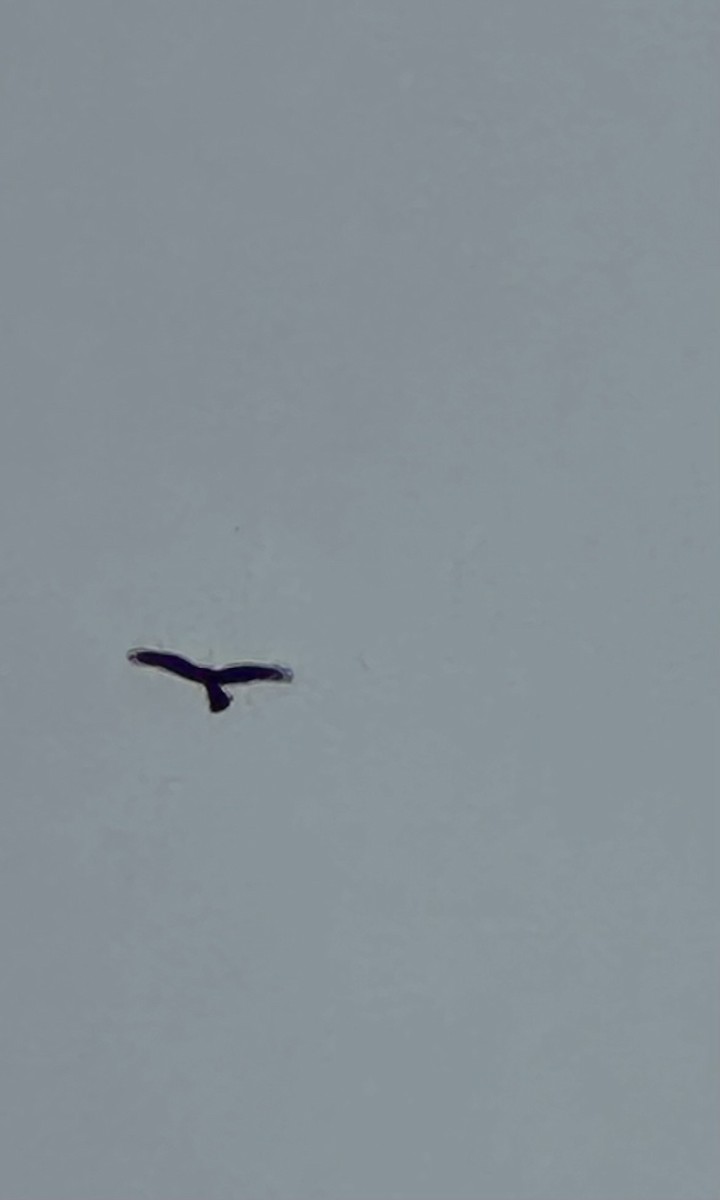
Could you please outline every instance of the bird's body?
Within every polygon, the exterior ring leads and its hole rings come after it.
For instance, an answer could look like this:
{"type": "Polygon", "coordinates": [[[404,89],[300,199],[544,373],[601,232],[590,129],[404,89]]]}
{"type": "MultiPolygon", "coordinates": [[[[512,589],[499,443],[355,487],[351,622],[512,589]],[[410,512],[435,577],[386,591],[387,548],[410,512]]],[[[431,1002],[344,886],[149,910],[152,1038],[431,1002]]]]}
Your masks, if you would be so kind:
{"type": "Polygon", "coordinates": [[[239,683],[246,684],[260,681],[291,682],[294,674],[290,668],[275,664],[238,663],[219,668],[197,665],[179,655],[168,652],[139,648],[128,651],[127,658],[136,664],[153,666],[200,684],[205,687],[211,712],[223,711],[231,704],[232,698],[223,689],[224,685],[239,683]]]}

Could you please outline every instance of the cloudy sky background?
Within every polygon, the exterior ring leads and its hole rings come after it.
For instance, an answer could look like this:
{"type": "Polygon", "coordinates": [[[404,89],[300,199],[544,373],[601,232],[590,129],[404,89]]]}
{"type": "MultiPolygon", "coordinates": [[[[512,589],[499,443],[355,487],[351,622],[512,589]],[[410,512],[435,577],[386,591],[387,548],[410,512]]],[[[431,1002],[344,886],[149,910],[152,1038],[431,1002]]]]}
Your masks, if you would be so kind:
{"type": "Polygon", "coordinates": [[[718,286],[715,7],[710,1],[397,0],[21,2],[2,14],[3,402],[0,412],[0,741],[4,786],[0,822],[2,1195],[20,1200],[710,1200],[717,1196],[717,953],[712,884],[713,732],[716,716],[718,286]],[[293,688],[255,688],[213,717],[196,688],[126,663],[132,645],[165,646],[210,662],[271,658],[294,666],[293,688]]]}

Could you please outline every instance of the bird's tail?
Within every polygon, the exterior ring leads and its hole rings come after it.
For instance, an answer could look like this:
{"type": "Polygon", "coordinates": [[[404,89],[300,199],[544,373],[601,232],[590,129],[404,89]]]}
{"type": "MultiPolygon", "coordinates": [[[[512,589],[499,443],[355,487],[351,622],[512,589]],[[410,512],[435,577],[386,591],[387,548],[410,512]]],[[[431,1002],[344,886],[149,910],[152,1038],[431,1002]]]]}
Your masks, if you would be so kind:
{"type": "Polygon", "coordinates": [[[216,682],[210,681],[205,685],[206,687],[209,705],[212,712],[219,712],[225,710],[232,702],[232,696],[228,695],[216,682]]]}

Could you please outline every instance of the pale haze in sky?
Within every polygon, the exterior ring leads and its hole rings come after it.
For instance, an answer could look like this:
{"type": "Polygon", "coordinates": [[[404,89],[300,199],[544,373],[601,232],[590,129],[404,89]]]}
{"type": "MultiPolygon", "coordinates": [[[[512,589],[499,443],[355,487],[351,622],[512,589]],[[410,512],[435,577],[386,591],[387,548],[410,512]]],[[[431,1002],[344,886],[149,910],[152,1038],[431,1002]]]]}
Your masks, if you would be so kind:
{"type": "Polygon", "coordinates": [[[715,1200],[718,1194],[717,890],[713,880],[717,699],[718,311],[716,4],[706,0],[362,0],[153,1],[6,4],[2,19],[2,404],[0,408],[0,746],[3,768],[0,850],[0,1200],[715,1200]],[[127,663],[133,646],[176,652],[202,664],[286,663],[293,683],[235,687],[232,706],[211,714],[201,688],[127,663]]]}

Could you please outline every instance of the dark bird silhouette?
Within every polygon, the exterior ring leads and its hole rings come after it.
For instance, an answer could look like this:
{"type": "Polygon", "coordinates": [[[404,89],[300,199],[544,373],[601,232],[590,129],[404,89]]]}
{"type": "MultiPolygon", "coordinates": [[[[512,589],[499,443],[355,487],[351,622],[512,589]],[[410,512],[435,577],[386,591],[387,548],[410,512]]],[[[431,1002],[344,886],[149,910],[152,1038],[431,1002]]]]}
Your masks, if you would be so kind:
{"type": "Polygon", "coordinates": [[[212,712],[219,712],[229,707],[233,698],[223,690],[223,686],[236,683],[245,684],[261,681],[291,682],[294,674],[290,668],[275,664],[238,663],[219,668],[197,665],[175,653],[139,648],[128,651],[127,658],[137,664],[153,666],[200,684],[206,689],[209,705],[212,712]]]}

